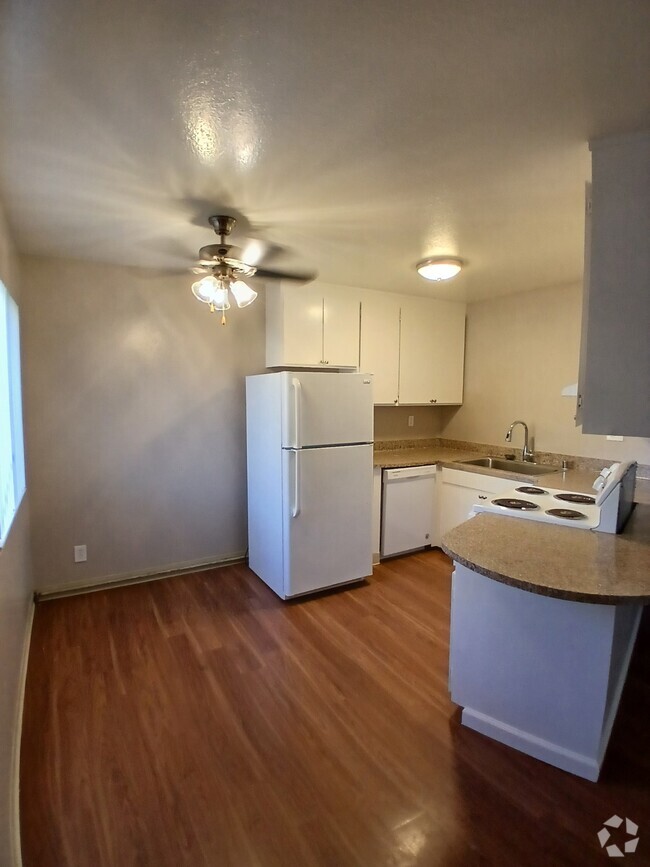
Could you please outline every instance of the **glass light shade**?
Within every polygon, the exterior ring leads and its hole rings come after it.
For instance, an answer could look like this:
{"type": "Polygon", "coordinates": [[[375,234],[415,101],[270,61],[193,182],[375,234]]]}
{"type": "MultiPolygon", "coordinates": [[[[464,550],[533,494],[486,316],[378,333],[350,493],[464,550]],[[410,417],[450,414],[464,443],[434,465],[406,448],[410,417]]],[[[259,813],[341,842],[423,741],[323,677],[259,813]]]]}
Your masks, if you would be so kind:
{"type": "Polygon", "coordinates": [[[245,307],[251,304],[257,297],[258,293],[240,279],[236,281],[232,282],[230,288],[237,304],[239,308],[245,307]]]}
{"type": "Polygon", "coordinates": [[[211,275],[205,277],[191,285],[192,292],[197,299],[204,303],[212,303],[215,297],[215,293],[219,287],[219,282],[211,275]]]}
{"type": "Polygon", "coordinates": [[[219,311],[224,311],[230,309],[230,303],[228,293],[228,287],[226,282],[222,281],[214,281],[217,283],[217,287],[214,293],[213,302],[214,308],[219,311]]]}
{"type": "Polygon", "coordinates": [[[449,279],[459,273],[463,264],[462,260],[454,257],[430,257],[418,263],[416,266],[418,272],[424,279],[437,281],[449,279]]]}

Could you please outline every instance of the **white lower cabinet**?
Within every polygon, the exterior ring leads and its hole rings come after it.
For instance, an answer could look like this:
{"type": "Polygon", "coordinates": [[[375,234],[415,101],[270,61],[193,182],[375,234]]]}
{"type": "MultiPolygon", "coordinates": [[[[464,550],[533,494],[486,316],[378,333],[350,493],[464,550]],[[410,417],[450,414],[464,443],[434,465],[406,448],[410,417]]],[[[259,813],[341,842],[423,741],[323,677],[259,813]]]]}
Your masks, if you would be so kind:
{"type": "Polygon", "coordinates": [[[441,473],[439,497],[438,520],[438,541],[447,532],[467,520],[472,506],[490,499],[514,487],[513,480],[466,471],[443,468],[441,473]]]}
{"type": "Polygon", "coordinates": [[[372,540],[373,564],[379,563],[380,557],[381,521],[382,478],[382,469],[379,467],[375,467],[373,473],[373,489],[372,522],[373,526],[372,533],[372,540]]]}

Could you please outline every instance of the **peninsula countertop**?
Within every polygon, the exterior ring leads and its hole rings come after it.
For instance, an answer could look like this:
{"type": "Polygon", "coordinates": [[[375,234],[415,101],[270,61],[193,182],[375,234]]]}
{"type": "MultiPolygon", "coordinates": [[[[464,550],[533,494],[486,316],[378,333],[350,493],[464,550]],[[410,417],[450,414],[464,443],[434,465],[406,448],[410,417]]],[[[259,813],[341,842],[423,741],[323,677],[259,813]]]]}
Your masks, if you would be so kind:
{"type": "Polygon", "coordinates": [[[650,604],[650,506],[641,504],[636,506],[622,534],[602,533],[486,513],[479,514],[448,532],[442,539],[441,547],[453,560],[491,579],[538,594],[574,601],[604,604],[650,604]]]}

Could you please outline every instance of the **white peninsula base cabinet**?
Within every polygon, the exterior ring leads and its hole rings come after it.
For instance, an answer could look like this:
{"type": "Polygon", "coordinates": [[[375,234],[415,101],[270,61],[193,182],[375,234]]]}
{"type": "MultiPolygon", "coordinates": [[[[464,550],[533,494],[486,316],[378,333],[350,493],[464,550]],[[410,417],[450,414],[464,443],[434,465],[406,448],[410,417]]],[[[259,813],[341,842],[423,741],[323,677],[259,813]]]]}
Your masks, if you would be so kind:
{"type": "Polygon", "coordinates": [[[462,724],[527,754],[587,779],[597,781],[621,695],[643,608],[638,604],[596,604],[553,598],[495,581],[456,562],[452,580],[450,659],[450,688],[452,700],[462,707],[462,724]]]}

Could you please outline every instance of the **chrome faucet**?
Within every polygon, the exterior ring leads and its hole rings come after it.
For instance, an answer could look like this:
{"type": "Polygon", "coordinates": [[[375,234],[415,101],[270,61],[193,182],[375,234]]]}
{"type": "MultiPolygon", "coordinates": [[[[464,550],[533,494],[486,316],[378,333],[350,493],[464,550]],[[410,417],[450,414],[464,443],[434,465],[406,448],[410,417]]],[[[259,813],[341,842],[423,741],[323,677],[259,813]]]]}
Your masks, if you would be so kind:
{"type": "Polygon", "coordinates": [[[512,438],[512,431],[517,424],[522,425],[524,429],[524,444],[522,450],[522,460],[526,462],[534,462],[534,453],[529,447],[529,433],[527,424],[521,420],[514,420],[510,426],[506,434],[505,439],[507,442],[511,442],[512,438]]]}

